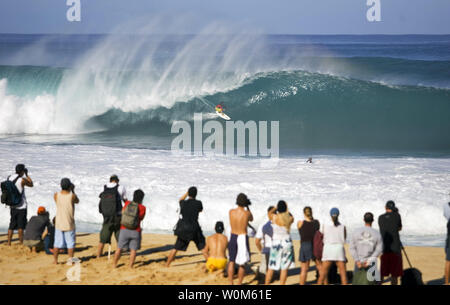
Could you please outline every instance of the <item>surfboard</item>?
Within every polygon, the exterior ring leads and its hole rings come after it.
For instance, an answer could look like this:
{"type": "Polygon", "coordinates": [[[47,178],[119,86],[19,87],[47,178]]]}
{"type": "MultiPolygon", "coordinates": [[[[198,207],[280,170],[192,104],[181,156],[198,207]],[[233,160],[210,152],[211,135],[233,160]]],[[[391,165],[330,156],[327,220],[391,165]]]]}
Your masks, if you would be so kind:
{"type": "Polygon", "coordinates": [[[216,110],[216,115],[217,115],[222,118],[226,120],[231,120],[231,118],[227,115],[223,113],[221,113],[217,111],[216,110]]]}

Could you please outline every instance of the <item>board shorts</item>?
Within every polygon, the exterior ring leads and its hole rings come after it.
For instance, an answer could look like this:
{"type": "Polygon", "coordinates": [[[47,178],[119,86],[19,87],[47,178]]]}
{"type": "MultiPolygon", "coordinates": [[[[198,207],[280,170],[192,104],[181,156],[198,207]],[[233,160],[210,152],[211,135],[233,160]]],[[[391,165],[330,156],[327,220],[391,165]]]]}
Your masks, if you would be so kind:
{"type": "Polygon", "coordinates": [[[385,277],[390,275],[394,277],[399,277],[403,276],[403,272],[402,257],[401,253],[384,253],[381,257],[381,262],[380,273],[382,277],[385,277]]]}
{"type": "Polygon", "coordinates": [[[187,240],[181,238],[177,236],[177,239],[174,246],[175,250],[180,251],[186,251],[190,242],[193,241],[196,245],[197,249],[200,251],[205,248],[206,242],[205,238],[201,230],[199,230],[194,234],[194,238],[187,240]]]}
{"type": "Polygon", "coordinates": [[[322,261],[332,261],[336,262],[337,261],[341,261],[346,262],[347,260],[346,261],[345,249],[343,244],[324,244],[322,257],[322,261]]]}
{"type": "Polygon", "coordinates": [[[283,239],[281,240],[272,240],[272,244],[269,261],[268,268],[272,270],[287,270],[294,262],[294,251],[292,241],[291,239],[283,239]]]}
{"type": "Polygon", "coordinates": [[[27,209],[21,209],[11,208],[10,211],[10,219],[9,230],[14,230],[25,229],[27,224],[27,209]]]}
{"type": "Polygon", "coordinates": [[[119,236],[118,244],[118,248],[123,250],[127,250],[129,249],[137,251],[141,248],[141,233],[136,230],[125,229],[121,229],[119,236]]]}
{"type": "Polygon", "coordinates": [[[62,249],[64,248],[71,249],[75,248],[75,243],[76,235],[75,230],[69,231],[61,231],[57,229],[55,229],[54,246],[55,248],[62,249]]]}
{"type": "Polygon", "coordinates": [[[218,270],[224,270],[226,267],[228,260],[225,258],[219,258],[209,257],[206,263],[206,267],[210,273],[211,272],[218,270]]]}
{"type": "Polygon", "coordinates": [[[306,241],[308,242],[301,242],[299,257],[299,261],[302,262],[307,262],[311,260],[315,260],[315,258],[313,254],[313,243],[310,241],[306,241]]]}
{"type": "Polygon", "coordinates": [[[112,217],[104,220],[100,234],[100,243],[107,244],[111,244],[111,238],[114,233],[117,243],[119,239],[120,227],[120,217],[118,216],[116,217],[112,217]]]}
{"type": "Polygon", "coordinates": [[[243,265],[250,261],[250,253],[249,240],[246,234],[237,235],[235,234],[231,234],[230,240],[228,245],[229,257],[230,262],[236,263],[238,265],[243,265]]]}

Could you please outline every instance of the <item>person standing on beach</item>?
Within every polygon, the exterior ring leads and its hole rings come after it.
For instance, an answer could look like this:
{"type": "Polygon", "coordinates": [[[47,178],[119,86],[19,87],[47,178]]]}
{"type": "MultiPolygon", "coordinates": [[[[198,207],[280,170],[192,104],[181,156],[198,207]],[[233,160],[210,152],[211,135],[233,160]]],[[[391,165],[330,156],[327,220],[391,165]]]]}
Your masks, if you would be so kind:
{"type": "Polygon", "coordinates": [[[206,260],[208,257],[204,251],[205,245],[205,238],[202,232],[202,230],[198,222],[199,213],[203,211],[202,201],[196,200],[197,192],[197,188],[193,186],[188,189],[188,191],[179,199],[180,211],[180,219],[178,220],[177,227],[175,234],[177,237],[173,250],[169,254],[165,267],[169,267],[171,263],[175,258],[177,251],[186,251],[190,242],[194,241],[198,250],[203,252],[202,253],[206,260]]]}
{"type": "Polygon", "coordinates": [[[267,273],[266,274],[265,285],[270,285],[274,271],[280,271],[280,284],[285,286],[289,267],[294,264],[294,251],[291,237],[290,236],[290,228],[294,220],[293,216],[289,213],[286,202],[282,200],[280,200],[277,205],[277,209],[269,211],[272,222],[273,232],[273,236],[267,273]]]}
{"type": "Polygon", "coordinates": [[[121,256],[121,252],[130,249],[130,260],[129,267],[133,268],[137,252],[141,247],[142,234],[141,223],[146,214],[146,209],[143,204],[143,200],[145,195],[142,190],[138,189],[133,194],[133,202],[126,201],[122,210],[122,214],[120,232],[118,242],[118,248],[115,254],[114,261],[114,267],[115,269],[121,256]]]}
{"type": "Polygon", "coordinates": [[[272,223],[270,216],[271,211],[273,212],[277,209],[273,206],[270,206],[267,211],[268,215],[268,221],[260,226],[257,231],[255,238],[255,243],[257,248],[262,255],[261,264],[258,268],[258,273],[264,275],[264,280],[267,272],[269,259],[270,255],[270,251],[272,243],[273,232],[272,223]]]}
{"type": "Polygon", "coordinates": [[[121,185],[119,185],[119,179],[117,175],[112,175],[110,178],[110,182],[104,186],[104,190],[100,195],[99,211],[103,216],[104,218],[100,235],[100,241],[98,247],[97,258],[100,258],[103,253],[104,245],[107,244],[111,244],[111,238],[114,233],[117,242],[118,240],[120,231],[120,227],[122,207],[122,202],[127,202],[126,193],[126,189],[121,185]]]}
{"type": "Polygon", "coordinates": [[[369,212],[364,214],[364,220],[365,226],[354,231],[350,240],[349,250],[355,262],[355,266],[353,284],[360,285],[375,284],[376,279],[369,280],[368,275],[368,271],[372,268],[376,267],[377,258],[381,255],[383,248],[383,244],[381,236],[379,232],[371,227],[375,217],[369,212]],[[357,273],[361,276],[356,277],[357,273]]]}
{"type": "Polygon", "coordinates": [[[58,259],[59,249],[63,248],[67,248],[69,257],[68,263],[72,265],[74,253],[76,236],[74,215],[75,211],[75,204],[79,204],[79,200],[74,190],[76,188],[68,178],[63,178],[60,183],[61,187],[61,191],[54,194],[54,198],[56,205],[55,233],[53,257],[54,255],[54,264],[58,264],[58,259]]]}
{"type": "Polygon", "coordinates": [[[24,164],[17,164],[15,170],[16,173],[8,177],[8,180],[13,182],[21,195],[21,202],[16,206],[10,206],[10,222],[8,230],[8,241],[7,243],[10,247],[14,231],[14,230],[18,230],[19,243],[23,245],[23,233],[27,224],[27,200],[25,194],[25,187],[33,187],[33,183],[32,179],[28,175],[28,170],[24,164]]]}
{"type": "Polygon", "coordinates": [[[229,217],[231,229],[231,234],[228,246],[229,256],[228,275],[230,284],[233,285],[233,281],[235,264],[239,265],[238,276],[238,284],[241,285],[245,274],[245,264],[250,261],[250,256],[249,243],[247,233],[247,229],[249,222],[253,221],[253,216],[249,208],[251,203],[245,194],[241,193],[237,197],[236,203],[238,207],[229,211],[229,217]]]}
{"type": "Polygon", "coordinates": [[[322,273],[320,274],[318,284],[322,285],[329,272],[333,262],[336,263],[340,276],[342,285],[347,285],[346,263],[347,259],[346,258],[344,246],[346,238],[346,229],[344,225],[340,223],[338,218],[340,213],[337,208],[330,209],[331,223],[322,225],[321,232],[323,235],[323,240],[324,244],[323,249],[322,264],[322,273]]]}
{"type": "Polygon", "coordinates": [[[301,264],[300,285],[305,285],[308,271],[311,260],[315,261],[316,268],[320,275],[322,264],[320,260],[315,258],[313,252],[313,241],[315,233],[320,229],[320,225],[319,221],[314,219],[313,216],[311,207],[305,207],[303,211],[305,219],[304,221],[298,221],[297,226],[299,233],[301,241],[300,248],[299,260],[301,264]]]}
{"type": "Polygon", "coordinates": [[[209,236],[206,240],[206,245],[204,251],[208,256],[206,264],[206,267],[209,272],[212,272],[218,270],[225,270],[227,263],[226,252],[228,244],[228,238],[223,234],[224,230],[224,223],[220,221],[215,224],[215,230],[216,234],[209,236]]]}
{"type": "Polygon", "coordinates": [[[402,245],[399,234],[402,228],[402,223],[400,214],[399,214],[394,202],[390,200],[385,204],[386,213],[379,216],[378,221],[380,231],[383,241],[383,253],[381,257],[381,283],[384,277],[391,275],[391,285],[398,285],[398,277],[403,277],[402,252],[401,254],[402,245]]]}
{"type": "Polygon", "coordinates": [[[37,216],[33,216],[29,221],[26,227],[24,237],[24,245],[30,248],[31,252],[35,253],[39,250],[44,249],[44,239],[48,233],[52,230],[52,225],[49,218],[49,214],[44,207],[40,206],[37,212],[37,216]]]}
{"type": "Polygon", "coordinates": [[[450,274],[450,202],[448,202],[448,203],[444,205],[444,216],[447,220],[447,235],[445,247],[446,256],[445,269],[445,285],[449,285],[450,284],[449,280],[450,274]]]}

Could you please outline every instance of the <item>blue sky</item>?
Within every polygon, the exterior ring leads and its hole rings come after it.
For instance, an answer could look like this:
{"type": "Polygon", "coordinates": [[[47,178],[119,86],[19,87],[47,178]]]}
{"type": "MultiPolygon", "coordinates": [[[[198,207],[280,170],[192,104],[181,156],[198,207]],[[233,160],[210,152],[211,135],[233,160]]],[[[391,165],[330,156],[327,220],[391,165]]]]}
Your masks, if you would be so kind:
{"type": "Polygon", "coordinates": [[[210,23],[219,20],[225,23],[242,24],[267,34],[450,34],[450,0],[380,0],[382,22],[368,22],[366,18],[367,5],[365,0],[217,0],[81,0],[81,22],[68,22],[66,18],[66,0],[0,0],[0,33],[108,33],[121,24],[138,19],[150,19],[163,14],[170,24],[170,18],[177,20],[188,14],[191,18],[178,32],[183,33],[195,33],[210,23]]]}

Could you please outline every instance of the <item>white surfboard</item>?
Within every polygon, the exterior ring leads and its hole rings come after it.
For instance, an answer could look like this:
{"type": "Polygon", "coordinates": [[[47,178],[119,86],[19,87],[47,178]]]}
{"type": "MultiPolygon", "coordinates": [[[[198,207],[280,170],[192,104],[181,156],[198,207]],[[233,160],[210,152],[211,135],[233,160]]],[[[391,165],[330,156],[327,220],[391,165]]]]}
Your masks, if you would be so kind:
{"type": "Polygon", "coordinates": [[[216,111],[216,114],[220,117],[226,120],[231,120],[231,118],[225,114],[223,113],[219,113],[221,112],[216,111]]]}

